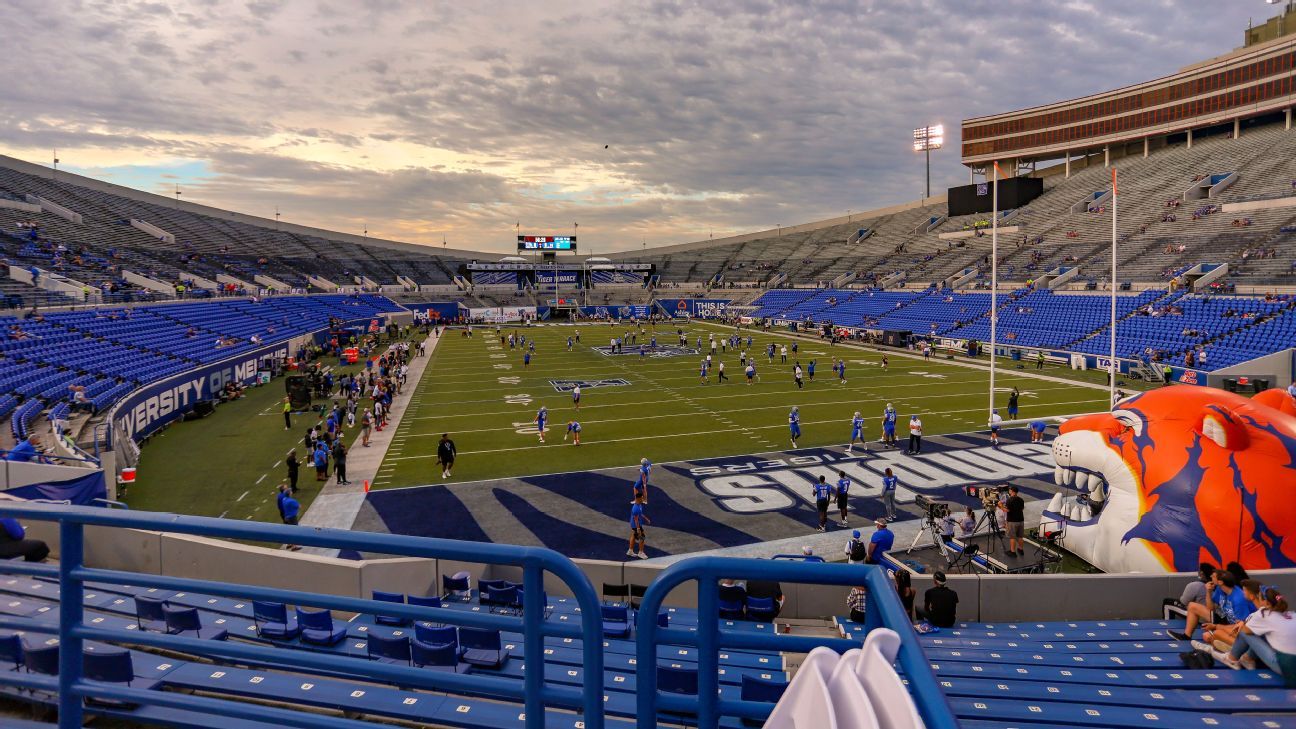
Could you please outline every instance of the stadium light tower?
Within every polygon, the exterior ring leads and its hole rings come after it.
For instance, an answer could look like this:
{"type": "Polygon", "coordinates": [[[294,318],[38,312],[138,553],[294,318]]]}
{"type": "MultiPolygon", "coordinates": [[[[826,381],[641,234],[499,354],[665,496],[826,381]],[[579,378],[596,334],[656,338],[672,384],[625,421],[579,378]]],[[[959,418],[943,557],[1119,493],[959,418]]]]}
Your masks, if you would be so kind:
{"type": "Polygon", "coordinates": [[[930,151],[942,149],[944,141],[944,125],[938,124],[913,130],[913,151],[918,152],[925,152],[926,162],[926,177],[925,198],[931,198],[930,177],[930,151]]]}

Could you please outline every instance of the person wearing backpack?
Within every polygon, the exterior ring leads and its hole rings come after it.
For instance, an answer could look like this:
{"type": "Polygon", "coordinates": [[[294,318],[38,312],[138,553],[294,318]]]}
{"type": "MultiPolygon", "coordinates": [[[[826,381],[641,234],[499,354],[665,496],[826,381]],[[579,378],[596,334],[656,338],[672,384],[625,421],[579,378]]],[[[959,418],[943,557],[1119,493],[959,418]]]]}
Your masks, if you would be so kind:
{"type": "Polygon", "coordinates": [[[846,543],[844,551],[850,564],[861,564],[866,562],[867,558],[867,543],[863,541],[859,530],[853,530],[850,538],[846,543]]]}

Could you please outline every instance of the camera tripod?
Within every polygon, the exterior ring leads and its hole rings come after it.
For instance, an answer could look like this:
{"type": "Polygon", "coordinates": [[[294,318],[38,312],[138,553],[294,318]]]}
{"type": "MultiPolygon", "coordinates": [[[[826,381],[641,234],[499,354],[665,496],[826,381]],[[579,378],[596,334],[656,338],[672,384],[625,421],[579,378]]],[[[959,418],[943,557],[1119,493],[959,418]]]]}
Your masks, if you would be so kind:
{"type": "Polygon", "coordinates": [[[1003,529],[999,523],[997,516],[998,502],[991,504],[983,503],[984,512],[973,531],[973,535],[979,532],[983,526],[988,525],[991,539],[987,541],[987,549],[982,551],[987,554],[993,554],[996,540],[1001,550],[1007,554],[1007,549],[1003,529]]]}
{"type": "Polygon", "coordinates": [[[940,522],[930,512],[925,515],[923,528],[917,531],[906,553],[912,553],[924,535],[930,535],[933,543],[940,551],[948,563],[950,558],[947,544],[942,533],[940,522]]]}

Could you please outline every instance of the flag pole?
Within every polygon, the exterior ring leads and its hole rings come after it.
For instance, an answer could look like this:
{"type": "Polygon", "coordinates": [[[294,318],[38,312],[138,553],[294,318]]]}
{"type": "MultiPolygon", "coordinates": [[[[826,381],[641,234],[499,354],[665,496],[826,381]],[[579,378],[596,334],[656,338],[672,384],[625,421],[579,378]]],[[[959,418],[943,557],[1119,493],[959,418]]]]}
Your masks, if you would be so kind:
{"type": "Polygon", "coordinates": [[[997,289],[998,285],[997,270],[997,232],[998,222],[997,189],[999,174],[999,163],[993,162],[992,217],[992,241],[991,262],[992,284],[990,315],[990,345],[989,349],[990,363],[990,382],[988,419],[993,415],[995,401],[996,355],[997,329],[997,289]]]}
{"type": "Polygon", "coordinates": [[[1114,166],[1111,171],[1112,185],[1112,235],[1111,258],[1111,290],[1110,313],[1111,317],[1110,330],[1110,356],[1108,372],[1109,378],[1109,401],[1111,405],[1115,406],[1115,384],[1117,367],[1116,363],[1117,341],[1117,203],[1118,194],[1117,171],[1114,166]]]}

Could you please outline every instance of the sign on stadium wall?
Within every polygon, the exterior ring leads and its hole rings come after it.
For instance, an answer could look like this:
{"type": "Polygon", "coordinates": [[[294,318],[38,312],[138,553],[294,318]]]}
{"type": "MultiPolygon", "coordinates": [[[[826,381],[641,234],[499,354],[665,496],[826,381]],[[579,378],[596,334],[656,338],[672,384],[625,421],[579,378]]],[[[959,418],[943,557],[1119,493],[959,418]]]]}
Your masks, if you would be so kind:
{"type": "Polygon", "coordinates": [[[587,306],[581,307],[582,315],[591,317],[628,319],[633,318],[646,318],[652,313],[652,308],[647,305],[613,305],[611,306],[587,306]]]}
{"type": "Polygon", "coordinates": [[[726,314],[727,308],[730,303],[729,299],[694,299],[683,298],[675,300],[663,299],[657,303],[670,314],[674,316],[686,316],[700,318],[723,318],[726,314]]]}
{"type": "Polygon", "coordinates": [[[214,399],[221,388],[231,382],[242,385],[251,385],[257,381],[259,366],[263,359],[287,358],[292,351],[291,340],[243,353],[237,357],[200,367],[145,386],[125,398],[114,408],[112,418],[114,429],[133,441],[139,441],[193,409],[196,403],[214,399]]]}
{"type": "Polygon", "coordinates": [[[531,318],[535,316],[537,312],[536,307],[491,307],[487,308],[469,308],[469,315],[471,319],[494,323],[501,323],[522,321],[524,317],[531,318]]]}
{"type": "Polygon", "coordinates": [[[579,285],[579,272],[575,271],[540,271],[536,271],[536,282],[540,285],[554,285],[556,276],[558,285],[579,285]]]}

